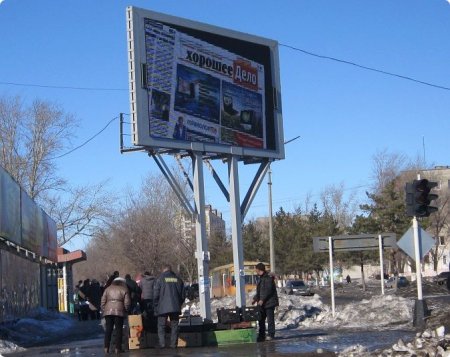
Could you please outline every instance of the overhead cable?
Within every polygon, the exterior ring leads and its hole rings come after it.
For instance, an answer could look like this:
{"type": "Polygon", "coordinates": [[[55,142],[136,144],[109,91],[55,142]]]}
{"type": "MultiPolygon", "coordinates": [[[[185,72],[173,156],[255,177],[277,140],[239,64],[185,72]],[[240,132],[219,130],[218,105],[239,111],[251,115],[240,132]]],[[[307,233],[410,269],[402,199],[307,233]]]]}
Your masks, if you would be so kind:
{"type": "Polygon", "coordinates": [[[354,66],[363,69],[383,74],[403,79],[411,81],[436,88],[446,90],[450,90],[450,87],[447,87],[423,81],[407,76],[401,75],[370,67],[366,66],[353,62],[336,58],[334,57],[322,55],[314,53],[292,46],[280,43],[280,47],[281,46],[312,56],[333,61],[354,66]]]}
{"type": "Polygon", "coordinates": [[[47,159],[46,161],[58,159],[68,155],[79,149],[87,144],[103,132],[111,123],[117,119],[118,119],[118,117],[114,117],[98,132],[81,144],[67,152],[58,156],[47,159]]]}

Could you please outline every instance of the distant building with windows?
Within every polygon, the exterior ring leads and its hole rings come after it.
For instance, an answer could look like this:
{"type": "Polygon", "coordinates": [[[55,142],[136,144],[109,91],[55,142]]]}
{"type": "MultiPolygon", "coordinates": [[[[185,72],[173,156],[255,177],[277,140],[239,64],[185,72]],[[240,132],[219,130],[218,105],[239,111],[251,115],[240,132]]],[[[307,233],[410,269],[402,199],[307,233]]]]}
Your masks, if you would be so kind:
{"type": "MultiPolygon", "coordinates": [[[[210,205],[205,205],[205,213],[206,233],[208,238],[215,234],[220,235],[218,234],[226,235],[225,222],[222,217],[222,213],[215,209],[210,205]]],[[[181,214],[181,234],[184,239],[190,238],[195,236],[195,223],[191,217],[184,214],[181,214]]]]}

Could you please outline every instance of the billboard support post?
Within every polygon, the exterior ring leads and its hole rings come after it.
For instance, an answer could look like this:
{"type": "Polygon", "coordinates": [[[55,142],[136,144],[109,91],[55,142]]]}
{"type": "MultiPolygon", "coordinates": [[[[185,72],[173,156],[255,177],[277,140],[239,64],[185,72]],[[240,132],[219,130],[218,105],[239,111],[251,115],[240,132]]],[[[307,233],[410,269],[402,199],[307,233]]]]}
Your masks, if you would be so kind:
{"type": "Polygon", "coordinates": [[[196,249],[197,247],[196,254],[198,271],[199,285],[200,313],[205,320],[211,320],[210,292],[209,271],[209,260],[208,245],[206,233],[205,210],[205,201],[204,184],[203,167],[202,154],[198,152],[193,152],[194,179],[195,212],[196,249]]]}
{"type": "Polygon", "coordinates": [[[245,306],[245,292],[244,265],[242,239],[242,221],[240,205],[239,185],[238,164],[238,159],[236,155],[231,155],[228,162],[229,166],[230,199],[230,204],[232,232],[232,241],[233,257],[236,287],[236,306],[240,307],[245,306]]]}

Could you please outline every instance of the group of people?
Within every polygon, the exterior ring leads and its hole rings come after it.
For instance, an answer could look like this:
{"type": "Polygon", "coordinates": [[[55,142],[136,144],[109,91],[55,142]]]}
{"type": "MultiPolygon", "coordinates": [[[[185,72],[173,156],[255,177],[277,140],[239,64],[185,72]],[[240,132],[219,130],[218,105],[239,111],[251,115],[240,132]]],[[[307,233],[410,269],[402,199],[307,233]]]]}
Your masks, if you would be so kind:
{"type": "Polygon", "coordinates": [[[76,311],[79,320],[100,319],[100,305],[101,297],[103,292],[103,288],[97,280],[93,279],[86,279],[83,281],[81,279],[75,287],[74,295],[74,299],[76,311]]]}
{"type": "MultiPolygon", "coordinates": [[[[87,279],[76,286],[78,296],[93,305],[92,311],[96,313],[94,318],[100,318],[100,310],[105,320],[105,331],[104,344],[105,354],[109,352],[113,330],[116,330],[115,347],[115,353],[122,352],[122,332],[125,315],[133,313],[141,313],[145,321],[156,321],[159,348],[166,348],[165,335],[165,327],[168,320],[170,321],[170,348],[176,348],[178,340],[178,327],[182,304],[186,298],[184,284],[181,278],[174,273],[170,265],[165,264],[159,277],[156,278],[146,271],[138,282],[134,281],[128,273],[123,279],[116,270],[102,288],[97,281],[87,279]]],[[[270,340],[275,337],[275,325],[274,310],[279,305],[277,292],[274,277],[267,272],[263,263],[258,263],[255,267],[256,271],[260,278],[253,301],[259,308],[259,328],[258,341],[270,340]],[[266,335],[266,319],[268,327],[266,335]]]]}
{"type": "MultiPolygon", "coordinates": [[[[94,311],[97,315],[90,313],[91,319],[100,318],[100,312],[105,320],[104,325],[105,329],[104,344],[105,353],[109,353],[113,331],[115,331],[115,339],[114,343],[115,353],[120,353],[122,349],[122,331],[125,317],[129,314],[142,314],[144,321],[144,326],[155,323],[158,336],[159,348],[165,348],[165,330],[166,322],[169,318],[171,330],[170,347],[176,348],[178,340],[178,323],[182,305],[185,299],[184,282],[172,270],[171,265],[164,265],[161,275],[156,278],[148,272],[144,273],[138,283],[127,273],[123,279],[117,270],[109,277],[103,287],[94,280],[87,279],[79,282],[75,289],[79,300],[87,301],[91,307],[90,311],[94,311]]],[[[80,319],[87,319],[87,316],[80,316],[80,319]]]]}

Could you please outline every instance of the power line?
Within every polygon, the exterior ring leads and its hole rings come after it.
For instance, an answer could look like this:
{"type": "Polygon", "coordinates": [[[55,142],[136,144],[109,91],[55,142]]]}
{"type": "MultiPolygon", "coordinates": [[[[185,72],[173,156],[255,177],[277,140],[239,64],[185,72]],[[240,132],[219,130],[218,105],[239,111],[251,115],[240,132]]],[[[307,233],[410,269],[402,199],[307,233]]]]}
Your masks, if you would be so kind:
{"type": "MultiPolygon", "coordinates": [[[[286,44],[281,43],[278,45],[318,58],[325,59],[345,64],[350,65],[366,70],[410,81],[424,85],[429,86],[440,89],[446,90],[450,90],[450,87],[443,86],[420,80],[411,77],[398,74],[363,65],[350,61],[340,59],[335,57],[323,55],[315,53],[296,47],[286,44]]],[[[18,86],[33,87],[57,89],[79,90],[96,91],[128,91],[128,89],[120,88],[92,87],[63,86],[61,86],[40,84],[26,83],[8,82],[0,81],[0,85],[9,85],[18,86]]]]}
{"type": "Polygon", "coordinates": [[[429,86],[440,89],[450,90],[450,88],[443,86],[423,81],[407,76],[401,75],[370,67],[358,64],[354,62],[339,59],[334,57],[322,55],[314,53],[292,46],[280,43],[280,45],[293,50],[301,52],[308,55],[337,62],[354,66],[363,69],[379,73],[395,77],[411,81],[421,84],[429,86]]]}
{"type": "Polygon", "coordinates": [[[98,132],[81,144],[67,152],[61,155],[54,157],[50,158],[44,161],[48,161],[58,159],[68,155],[81,148],[87,144],[103,132],[111,123],[117,119],[118,119],[118,117],[114,117],[98,132]]]}
{"type": "Polygon", "coordinates": [[[79,90],[98,91],[128,91],[128,89],[118,88],[114,88],[92,87],[86,87],[66,86],[46,85],[40,84],[22,83],[10,82],[6,82],[0,81],[0,84],[5,85],[21,86],[28,87],[37,87],[42,88],[61,89],[79,90]]]}

